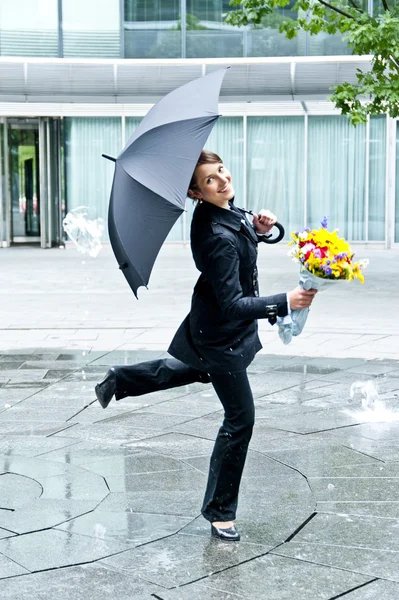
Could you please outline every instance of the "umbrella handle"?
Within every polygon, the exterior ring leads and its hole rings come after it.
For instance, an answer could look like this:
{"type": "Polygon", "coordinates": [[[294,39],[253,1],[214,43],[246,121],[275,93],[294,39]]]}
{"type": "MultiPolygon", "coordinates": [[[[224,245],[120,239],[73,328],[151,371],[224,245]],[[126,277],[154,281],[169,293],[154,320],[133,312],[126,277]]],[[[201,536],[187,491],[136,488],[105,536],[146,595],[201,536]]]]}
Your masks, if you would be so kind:
{"type": "MultiPolygon", "coordinates": [[[[260,241],[262,241],[269,244],[274,244],[280,242],[283,238],[285,234],[285,231],[283,226],[278,222],[276,222],[274,226],[275,227],[279,230],[277,237],[273,238],[272,235],[264,235],[260,241]]],[[[253,216],[254,214],[252,210],[244,209],[239,209],[244,212],[253,216]]]]}
{"type": "Polygon", "coordinates": [[[279,230],[277,237],[272,237],[272,235],[264,236],[260,240],[268,244],[275,244],[281,241],[285,235],[285,231],[283,226],[278,222],[276,222],[274,226],[276,228],[279,230]]]}

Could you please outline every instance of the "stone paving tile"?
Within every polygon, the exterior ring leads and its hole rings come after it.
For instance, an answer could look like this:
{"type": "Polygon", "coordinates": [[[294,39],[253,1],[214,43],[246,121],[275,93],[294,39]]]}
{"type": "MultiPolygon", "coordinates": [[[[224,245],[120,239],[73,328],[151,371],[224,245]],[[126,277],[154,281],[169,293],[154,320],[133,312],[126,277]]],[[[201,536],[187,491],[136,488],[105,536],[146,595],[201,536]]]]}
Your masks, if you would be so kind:
{"type": "Polygon", "coordinates": [[[150,439],[130,443],[126,445],[129,448],[137,449],[164,454],[175,458],[182,459],[204,455],[210,456],[214,445],[214,441],[199,438],[188,435],[169,433],[164,434],[159,434],[150,439]]]}
{"type": "Polygon", "coordinates": [[[272,546],[266,544],[260,545],[243,542],[226,546],[226,543],[219,540],[197,536],[183,535],[179,534],[133,550],[117,557],[111,557],[102,561],[102,564],[124,569],[128,573],[140,572],[140,576],[146,581],[169,588],[187,583],[198,578],[210,575],[216,571],[222,570],[265,553],[270,550],[272,546]]]}
{"type": "Polygon", "coordinates": [[[61,421],[65,423],[68,419],[71,411],[66,408],[65,409],[46,407],[46,410],[39,410],[36,408],[26,407],[25,403],[20,403],[1,414],[1,420],[2,424],[18,422],[19,423],[23,423],[50,422],[61,421]]]}
{"type": "Polygon", "coordinates": [[[19,507],[28,504],[42,495],[43,490],[41,485],[32,478],[21,476],[11,472],[6,472],[1,474],[0,479],[0,505],[3,510],[5,509],[14,510],[19,507]]]}
{"type": "MultiPolygon", "coordinates": [[[[255,389],[257,419],[242,483],[237,523],[243,538],[239,545],[219,544],[216,559],[207,549],[212,542],[208,523],[199,515],[214,439],[224,413],[210,385],[197,384],[113,403],[105,412],[96,403],[84,409],[94,399],[93,384],[113,362],[86,367],[90,354],[56,348],[51,352],[43,352],[35,367],[31,352],[19,351],[30,368],[23,370],[41,374],[43,365],[50,368],[50,386],[44,389],[22,380],[9,384],[26,388],[8,388],[7,392],[18,404],[0,413],[0,481],[1,497],[13,502],[14,511],[2,511],[0,499],[0,552],[28,569],[56,568],[55,573],[84,569],[71,565],[108,556],[139,544],[143,546],[127,552],[125,565],[124,553],[112,556],[107,567],[94,563],[117,586],[124,580],[138,595],[183,598],[255,598],[288,598],[295,583],[295,599],[331,598],[359,586],[340,577],[363,577],[363,583],[390,573],[394,566],[392,555],[399,554],[395,525],[399,514],[399,462],[398,423],[360,423],[355,403],[349,403],[350,384],[357,379],[372,379],[377,385],[381,397],[392,411],[397,410],[398,363],[380,361],[369,378],[365,361],[284,356],[257,356],[251,378],[255,389]],[[279,544],[323,548],[328,559],[324,565],[273,555],[272,562],[279,561],[277,568],[268,563],[265,570],[272,573],[270,593],[259,590],[261,570],[245,588],[226,586],[227,575],[241,569],[240,581],[246,581],[259,557],[279,544]],[[139,551],[152,583],[134,584],[135,553],[139,551]],[[226,551],[237,546],[247,548],[233,564],[250,560],[239,566],[223,566],[226,551]],[[202,581],[194,582],[205,562],[228,570],[215,576],[206,571],[202,581]],[[300,587],[306,576],[315,580],[313,590],[307,597],[300,587]],[[333,562],[341,557],[325,550],[337,544],[347,565],[333,562]],[[285,564],[295,565],[293,577],[284,578],[285,564]],[[164,561],[153,578],[152,554],[155,562],[164,561]],[[48,551],[34,557],[33,548],[47,546],[48,551]],[[69,381],[61,378],[70,369],[77,369],[69,381]],[[60,541],[59,535],[68,536],[68,552],[60,541]],[[200,564],[190,565],[202,547],[200,564]],[[166,591],[165,587],[183,583],[184,587],[166,591]],[[279,572],[285,585],[275,584],[279,572]],[[177,565],[191,563],[183,572],[177,565]],[[363,560],[365,570],[355,574],[363,560]],[[353,558],[346,546],[353,544],[353,558]]],[[[143,350],[134,353],[123,351],[125,362],[145,360],[149,355],[143,350]]],[[[57,588],[54,578],[41,574],[50,586],[43,597],[48,600],[57,588]]],[[[1,582],[37,580],[37,574],[22,578],[2,574],[0,561],[0,577],[14,577],[1,582]]],[[[13,373],[19,360],[3,360],[4,373],[13,373]]],[[[73,593],[67,578],[60,584],[65,594],[73,593]]],[[[0,389],[0,405],[7,402],[4,387],[0,389]]],[[[104,361],[104,353],[91,354],[95,361],[104,361]]],[[[374,584],[346,594],[348,598],[374,584]]],[[[18,587],[10,588],[10,599],[18,587]]]]}
{"type": "Polygon", "coordinates": [[[36,598],[34,600],[45,600],[58,598],[60,600],[98,600],[113,597],[123,600],[151,600],[153,592],[158,592],[163,589],[143,581],[138,574],[130,574],[128,578],[123,571],[117,570],[98,563],[76,566],[31,574],[27,577],[15,577],[1,581],[2,600],[20,600],[24,597],[36,598]]]}
{"type": "Polygon", "coordinates": [[[281,546],[272,553],[276,555],[290,557],[298,560],[345,570],[349,567],[352,572],[371,577],[380,577],[378,578],[399,582],[399,575],[397,566],[399,558],[399,553],[382,549],[376,550],[368,548],[334,546],[330,545],[310,544],[294,542],[290,542],[281,546]]]}
{"type": "Polygon", "coordinates": [[[272,451],[266,450],[267,455],[272,457],[298,470],[303,473],[308,477],[314,476],[329,476],[332,469],[345,465],[352,464],[356,465],[369,464],[373,462],[373,458],[356,452],[351,449],[338,444],[330,444],[306,438],[297,440],[294,438],[291,449],[285,450],[276,450],[272,451]]]}
{"type": "Polygon", "coordinates": [[[379,518],[347,515],[318,514],[295,536],[295,541],[320,545],[377,550],[387,550],[399,553],[399,525],[397,519],[379,518]]]}
{"type": "Polygon", "coordinates": [[[146,453],[140,453],[123,455],[122,453],[116,454],[112,457],[93,460],[89,463],[86,460],[83,465],[85,469],[103,476],[107,479],[111,476],[129,477],[134,474],[141,474],[158,473],[185,470],[190,470],[190,466],[178,460],[163,455],[146,453]]]}
{"type": "Polygon", "coordinates": [[[330,501],[343,502],[352,500],[370,502],[393,501],[397,500],[398,494],[399,478],[381,478],[370,481],[370,478],[337,478],[331,477],[317,478],[309,477],[308,480],[312,490],[316,497],[317,501],[330,501]]]}
{"type": "Polygon", "coordinates": [[[215,392],[209,388],[208,390],[195,394],[189,394],[185,396],[152,405],[150,409],[152,413],[158,414],[175,415],[187,416],[187,418],[192,418],[204,416],[208,414],[222,409],[221,404],[217,397],[215,392]]]}
{"type": "MultiPolygon", "coordinates": [[[[374,481],[370,481],[371,484],[378,484],[380,478],[399,478],[399,463],[385,463],[381,461],[377,461],[370,457],[368,462],[364,462],[363,464],[349,462],[345,464],[329,468],[328,474],[322,475],[325,477],[330,477],[344,479],[348,479],[355,481],[359,478],[374,478],[374,481]]],[[[368,459],[366,455],[364,459],[368,459]]]]}
{"type": "Polygon", "coordinates": [[[159,434],[159,430],[155,430],[147,428],[136,428],[132,425],[121,426],[120,424],[115,425],[112,423],[99,423],[94,427],[89,423],[77,424],[66,423],[53,434],[56,436],[71,440],[86,440],[96,442],[103,440],[106,444],[111,442],[116,445],[132,443],[152,437],[159,434]]]}
{"type": "Polygon", "coordinates": [[[0,441],[0,466],[1,464],[1,455],[5,455],[12,458],[15,455],[19,457],[25,456],[28,457],[38,456],[44,453],[53,451],[57,449],[69,447],[75,443],[74,441],[68,441],[59,439],[55,437],[45,438],[41,437],[12,436],[1,438],[0,441]]]}
{"type": "Polygon", "coordinates": [[[347,595],[347,600],[376,600],[378,597],[378,600],[399,600],[399,584],[393,582],[381,580],[377,580],[372,582],[353,591],[347,595]]]}
{"type": "Polygon", "coordinates": [[[64,500],[62,499],[89,500],[99,502],[107,496],[109,491],[104,478],[94,473],[81,469],[76,468],[61,474],[48,477],[41,477],[40,482],[43,488],[42,498],[57,499],[64,500]]]}
{"type": "MultiPolygon", "coordinates": [[[[70,470],[69,466],[61,465],[55,462],[46,461],[39,458],[26,457],[20,456],[0,455],[0,472],[3,471],[8,472],[36,480],[41,480],[45,477],[50,477],[56,475],[60,475],[70,470]]],[[[80,469],[76,469],[76,472],[80,473],[84,472],[80,469]]]]}
{"type": "Polygon", "coordinates": [[[24,423],[22,424],[18,421],[10,421],[8,422],[2,422],[1,425],[2,433],[10,436],[14,435],[27,437],[32,436],[50,436],[65,430],[69,427],[68,423],[57,421],[59,422],[43,421],[45,422],[36,421],[32,423],[24,423]]]}
{"type": "Polygon", "coordinates": [[[78,500],[64,499],[65,500],[56,499],[56,500],[40,498],[30,499],[29,502],[11,512],[11,511],[0,511],[0,526],[18,534],[23,534],[50,528],[61,524],[71,519],[75,519],[88,512],[94,510],[97,503],[89,500],[78,500]]]}
{"type": "Polygon", "coordinates": [[[92,362],[93,365],[99,365],[104,367],[104,372],[106,371],[106,367],[121,365],[131,365],[150,360],[154,360],[159,358],[165,353],[162,351],[156,351],[152,352],[147,350],[136,351],[122,350],[115,350],[107,353],[103,356],[99,357],[92,362]]]}
{"type": "Polygon", "coordinates": [[[93,462],[97,462],[103,460],[110,460],[113,458],[124,460],[127,456],[135,455],[136,450],[120,446],[109,440],[103,440],[97,441],[91,440],[85,441],[71,440],[60,438],[53,436],[50,440],[57,440],[62,447],[53,450],[51,449],[38,456],[44,460],[59,462],[85,467],[90,465],[93,462]]]}
{"type": "Polygon", "coordinates": [[[199,516],[202,499],[204,482],[201,488],[195,493],[191,490],[167,491],[162,492],[151,490],[144,492],[138,491],[131,479],[126,482],[124,491],[119,493],[115,492],[111,492],[100,504],[98,511],[117,512],[125,511],[139,513],[149,513],[147,512],[193,518],[199,516]]]}
{"type": "Polygon", "coordinates": [[[33,385],[38,382],[42,383],[44,378],[48,371],[49,370],[41,368],[43,369],[29,369],[25,370],[21,369],[15,370],[0,371],[0,381],[5,381],[14,384],[21,383],[33,385]]]}
{"type": "Polygon", "coordinates": [[[0,540],[0,553],[14,561],[29,571],[37,571],[68,566],[73,566],[80,563],[91,562],[126,550],[126,544],[110,540],[88,537],[53,529],[0,540]],[[36,548],[42,549],[39,553],[36,548]]]}
{"type": "Polygon", "coordinates": [[[341,502],[318,501],[316,505],[316,509],[318,513],[326,513],[342,515],[351,515],[399,519],[399,501],[368,501],[364,502],[355,500],[356,501],[341,502]]]}
{"type": "Polygon", "coordinates": [[[350,434],[352,435],[359,436],[377,441],[381,441],[384,443],[391,442],[395,444],[399,438],[399,422],[382,422],[378,423],[367,423],[355,425],[351,427],[350,434]]]}
{"type": "Polygon", "coordinates": [[[112,416],[101,421],[101,426],[111,426],[117,429],[119,426],[128,427],[133,427],[137,429],[143,428],[150,429],[160,432],[173,426],[184,422],[189,419],[189,415],[168,414],[152,412],[152,406],[151,408],[126,413],[123,415],[112,416]]]}
{"type": "MultiPolygon", "coordinates": [[[[0,579],[3,580],[6,578],[13,578],[19,575],[28,574],[29,570],[26,569],[20,565],[5,556],[0,554],[0,579]]],[[[2,596],[4,599],[3,593],[3,589],[4,581],[0,583],[2,590],[2,596]]],[[[19,590],[20,598],[21,596],[21,590],[19,590]]]]}
{"type": "MultiPolygon", "coordinates": [[[[297,600],[328,600],[370,580],[369,577],[317,565],[304,563],[282,557],[268,555],[252,560],[250,564],[237,566],[215,575],[208,577],[205,585],[215,591],[230,593],[236,597],[251,600],[255,598],[267,598],[267,600],[289,600],[293,598],[297,600]]],[[[162,600],[200,600],[201,596],[191,592],[191,586],[189,585],[181,589],[173,590],[161,594],[162,600]]]]}
{"type": "MultiPolygon", "coordinates": [[[[125,490],[131,501],[131,507],[134,512],[144,512],[151,509],[151,512],[162,512],[174,514],[196,514],[200,508],[207,477],[203,474],[190,468],[173,471],[164,471],[152,473],[131,473],[125,484],[125,490]]],[[[102,504],[102,508],[108,504],[107,500],[102,504]]]]}
{"type": "Polygon", "coordinates": [[[136,514],[124,511],[118,512],[95,511],[79,517],[60,525],[56,528],[70,533],[84,535],[94,538],[122,542],[131,547],[149,543],[176,533],[189,522],[192,518],[162,514],[136,514]]]}
{"type": "MultiPolygon", "coordinates": [[[[302,415],[296,415],[292,417],[281,418],[270,416],[269,419],[271,426],[293,432],[307,434],[349,426],[354,426],[354,421],[353,416],[344,413],[343,411],[336,408],[325,410],[313,411],[308,414],[302,415]]],[[[358,422],[366,421],[367,417],[359,414],[358,418],[358,422]]]]}

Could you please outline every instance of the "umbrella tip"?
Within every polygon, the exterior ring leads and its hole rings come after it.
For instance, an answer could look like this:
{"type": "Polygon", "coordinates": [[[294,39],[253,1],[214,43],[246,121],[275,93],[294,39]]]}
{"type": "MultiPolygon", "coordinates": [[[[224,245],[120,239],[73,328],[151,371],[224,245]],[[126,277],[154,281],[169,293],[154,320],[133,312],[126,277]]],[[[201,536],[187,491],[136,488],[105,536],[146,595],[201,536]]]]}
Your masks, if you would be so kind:
{"type": "Polygon", "coordinates": [[[101,155],[101,156],[111,161],[116,162],[116,159],[108,155],[104,154],[101,155]]]}

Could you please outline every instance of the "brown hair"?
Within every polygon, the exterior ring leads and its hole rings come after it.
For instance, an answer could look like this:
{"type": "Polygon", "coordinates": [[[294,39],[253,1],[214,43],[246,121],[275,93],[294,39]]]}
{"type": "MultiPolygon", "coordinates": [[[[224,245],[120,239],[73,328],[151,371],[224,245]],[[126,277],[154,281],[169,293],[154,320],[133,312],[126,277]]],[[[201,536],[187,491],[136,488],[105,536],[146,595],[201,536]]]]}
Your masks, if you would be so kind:
{"type": "MultiPolygon", "coordinates": [[[[223,163],[222,159],[215,153],[206,150],[202,150],[198,160],[195,168],[189,185],[189,189],[193,189],[197,188],[197,185],[195,171],[200,165],[207,164],[223,163]]],[[[192,199],[196,202],[198,199],[192,199]]]]}

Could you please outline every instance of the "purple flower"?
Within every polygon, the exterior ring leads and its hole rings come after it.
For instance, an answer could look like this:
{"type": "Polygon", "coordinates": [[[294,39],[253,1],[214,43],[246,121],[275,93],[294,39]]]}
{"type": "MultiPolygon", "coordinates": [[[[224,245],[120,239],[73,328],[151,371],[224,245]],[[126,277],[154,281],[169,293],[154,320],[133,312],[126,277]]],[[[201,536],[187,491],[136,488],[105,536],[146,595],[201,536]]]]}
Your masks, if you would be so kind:
{"type": "Polygon", "coordinates": [[[324,216],[322,221],[321,222],[321,227],[323,228],[327,228],[328,222],[328,217],[326,216],[324,216]]]}
{"type": "Polygon", "coordinates": [[[328,266],[325,270],[325,271],[327,275],[331,275],[332,273],[332,269],[329,267],[328,266]]]}

